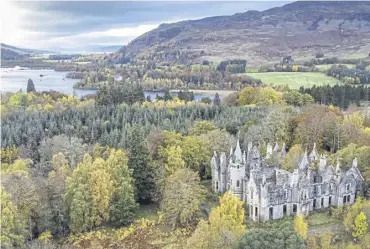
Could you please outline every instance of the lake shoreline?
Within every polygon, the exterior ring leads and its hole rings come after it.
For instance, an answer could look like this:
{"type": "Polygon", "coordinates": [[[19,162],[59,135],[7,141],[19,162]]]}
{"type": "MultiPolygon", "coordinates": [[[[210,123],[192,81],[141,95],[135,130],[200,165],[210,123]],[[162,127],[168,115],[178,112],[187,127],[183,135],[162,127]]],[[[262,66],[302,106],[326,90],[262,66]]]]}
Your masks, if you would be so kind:
{"type": "MultiPolygon", "coordinates": [[[[180,92],[181,91],[187,91],[192,92],[195,94],[205,94],[214,95],[217,93],[224,96],[233,93],[238,92],[234,90],[218,90],[194,89],[172,89],[168,91],[170,92],[168,93],[172,93],[176,94],[180,92]]],[[[95,91],[99,90],[99,88],[89,87],[75,87],[72,89],[79,90],[95,90],[95,91]]],[[[162,90],[150,90],[144,89],[144,91],[149,92],[158,93],[162,93],[166,91],[162,90]]]]}

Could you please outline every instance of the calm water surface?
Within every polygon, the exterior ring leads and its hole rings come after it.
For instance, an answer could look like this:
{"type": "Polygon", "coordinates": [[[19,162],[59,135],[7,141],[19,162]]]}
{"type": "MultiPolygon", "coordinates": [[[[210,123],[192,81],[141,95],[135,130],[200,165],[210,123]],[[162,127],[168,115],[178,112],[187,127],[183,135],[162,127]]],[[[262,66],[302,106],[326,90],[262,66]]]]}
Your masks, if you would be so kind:
{"type": "MultiPolygon", "coordinates": [[[[1,86],[0,88],[1,92],[15,92],[21,90],[26,92],[28,79],[33,80],[36,90],[37,91],[48,91],[53,90],[61,92],[67,94],[71,94],[75,93],[79,97],[89,94],[96,93],[96,90],[80,89],[73,89],[74,84],[80,80],[74,79],[65,78],[68,72],[60,72],[52,70],[42,70],[22,69],[24,70],[9,68],[1,68],[1,86]],[[40,77],[41,74],[44,77],[40,77]]],[[[157,95],[164,96],[163,92],[144,91],[145,97],[149,96],[153,101],[157,95]]],[[[195,100],[200,101],[204,97],[209,97],[212,99],[214,98],[214,94],[196,93],[194,95],[195,100]]],[[[176,96],[178,93],[171,93],[172,96],[176,96]]],[[[224,96],[220,93],[220,99],[224,96]]]]}

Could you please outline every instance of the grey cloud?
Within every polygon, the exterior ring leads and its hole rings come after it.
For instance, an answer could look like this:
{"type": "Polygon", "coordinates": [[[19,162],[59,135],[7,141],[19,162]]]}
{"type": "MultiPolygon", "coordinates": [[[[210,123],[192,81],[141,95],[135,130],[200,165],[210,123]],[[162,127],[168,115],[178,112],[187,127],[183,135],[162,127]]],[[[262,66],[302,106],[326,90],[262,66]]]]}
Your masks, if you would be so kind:
{"type": "MultiPolygon", "coordinates": [[[[200,18],[202,17],[220,15],[230,15],[253,9],[256,10],[262,10],[282,5],[288,2],[279,2],[275,1],[267,2],[260,1],[250,2],[193,2],[189,1],[163,2],[89,2],[85,1],[81,2],[16,2],[17,7],[27,11],[21,26],[22,30],[40,33],[45,40],[60,37],[66,37],[91,32],[108,30],[114,28],[134,27],[143,24],[159,24],[164,22],[200,18]]],[[[93,41],[85,40],[86,44],[121,42],[122,38],[112,37],[96,37],[93,41]]]]}

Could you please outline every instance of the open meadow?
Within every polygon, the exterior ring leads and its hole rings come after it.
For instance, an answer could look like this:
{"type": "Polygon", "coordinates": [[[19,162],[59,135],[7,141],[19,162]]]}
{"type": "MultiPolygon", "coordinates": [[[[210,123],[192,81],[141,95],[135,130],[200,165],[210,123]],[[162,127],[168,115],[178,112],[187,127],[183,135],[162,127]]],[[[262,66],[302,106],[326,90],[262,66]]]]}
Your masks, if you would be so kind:
{"type": "Polygon", "coordinates": [[[272,85],[286,85],[293,89],[297,89],[302,86],[307,87],[311,87],[314,85],[318,86],[319,85],[334,85],[338,83],[341,84],[340,81],[332,77],[326,75],[322,73],[308,72],[269,72],[267,73],[248,73],[247,75],[260,80],[265,84],[272,85]]]}

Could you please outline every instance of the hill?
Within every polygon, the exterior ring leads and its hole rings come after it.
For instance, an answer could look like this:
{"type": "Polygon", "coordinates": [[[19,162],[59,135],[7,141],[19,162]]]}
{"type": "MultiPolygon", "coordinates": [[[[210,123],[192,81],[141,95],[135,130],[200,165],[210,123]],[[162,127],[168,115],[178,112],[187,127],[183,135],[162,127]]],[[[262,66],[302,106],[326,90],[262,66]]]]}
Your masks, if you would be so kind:
{"type": "Polygon", "coordinates": [[[312,55],[319,51],[332,56],[347,54],[367,55],[370,49],[370,2],[363,1],[359,2],[352,1],[340,2],[336,1],[320,2],[303,2],[299,1],[263,11],[248,11],[244,13],[238,13],[231,16],[219,16],[168,24],[162,24],[157,28],[138,37],[115,53],[111,58],[114,62],[123,62],[137,58],[153,59],[163,61],[178,61],[182,63],[195,62],[205,60],[218,61],[224,59],[242,58],[248,60],[249,65],[257,65],[262,62],[279,60],[283,56],[289,54],[296,58],[304,58],[312,55]]]}
{"type": "Polygon", "coordinates": [[[1,59],[4,60],[10,60],[21,59],[29,57],[32,55],[43,54],[50,53],[54,53],[56,52],[49,51],[32,49],[15,47],[16,46],[12,46],[2,43],[0,43],[1,51],[1,59]]]}

